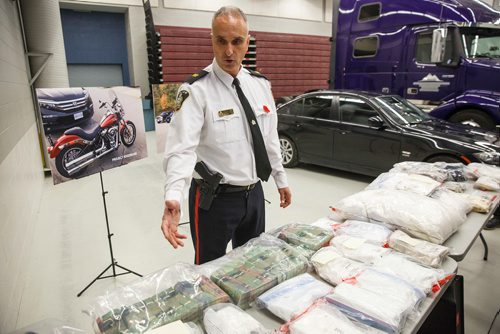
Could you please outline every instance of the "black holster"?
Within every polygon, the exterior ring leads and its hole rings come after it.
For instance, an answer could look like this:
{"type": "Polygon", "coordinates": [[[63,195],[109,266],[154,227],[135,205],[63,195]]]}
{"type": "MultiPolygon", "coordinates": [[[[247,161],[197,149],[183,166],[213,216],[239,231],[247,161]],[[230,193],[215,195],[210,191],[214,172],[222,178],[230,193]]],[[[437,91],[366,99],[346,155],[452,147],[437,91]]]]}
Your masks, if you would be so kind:
{"type": "Polygon", "coordinates": [[[216,196],[218,187],[223,176],[217,172],[211,172],[205,164],[200,160],[195,166],[195,170],[202,178],[202,180],[196,180],[200,188],[200,195],[199,208],[206,210],[209,210],[212,204],[213,200],[216,196]]]}

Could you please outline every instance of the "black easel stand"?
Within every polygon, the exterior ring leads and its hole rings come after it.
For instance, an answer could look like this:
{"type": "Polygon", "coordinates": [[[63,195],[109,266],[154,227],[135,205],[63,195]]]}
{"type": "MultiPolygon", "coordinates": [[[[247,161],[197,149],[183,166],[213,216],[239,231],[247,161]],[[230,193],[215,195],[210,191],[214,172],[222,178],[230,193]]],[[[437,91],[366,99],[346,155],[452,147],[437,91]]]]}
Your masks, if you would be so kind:
{"type": "Polygon", "coordinates": [[[115,259],[113,253],[111,238],[113,235],[110,231],[107,213],[107,210],[105,196],[107,193],[107,191],[104,191],[103,183],[102,172],[100,172],[100,178],[102,193],[105,215],[108,236],[109,248],[110,250],[111,264],[106,267],[102,272],[81,291],[76,295],[79,297],[95,282],[99,279],[114,277],[131,273],[141,277],[143,276],[129,269],[119,265],[115,259]],[[102,276],[112,267],[113,275],[102,276]],[[125,272],[117,274],[115,267],[118,267],[126,271],[125,272]]]}

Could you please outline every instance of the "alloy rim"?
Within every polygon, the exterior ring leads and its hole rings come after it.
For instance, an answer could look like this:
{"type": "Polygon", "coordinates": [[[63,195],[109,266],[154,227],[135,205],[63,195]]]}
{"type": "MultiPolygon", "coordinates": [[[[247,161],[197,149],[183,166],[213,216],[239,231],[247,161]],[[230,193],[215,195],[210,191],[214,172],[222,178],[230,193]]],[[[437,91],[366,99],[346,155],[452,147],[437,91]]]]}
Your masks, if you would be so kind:
{"type": "Polygon", "coordinates": [[[290,142],[288,140],[284,139],[280,139],[280,144],[281,152],[283,163],[287,164],[288,163],[291,161],[293,154],[293,149],[290,142]]]}

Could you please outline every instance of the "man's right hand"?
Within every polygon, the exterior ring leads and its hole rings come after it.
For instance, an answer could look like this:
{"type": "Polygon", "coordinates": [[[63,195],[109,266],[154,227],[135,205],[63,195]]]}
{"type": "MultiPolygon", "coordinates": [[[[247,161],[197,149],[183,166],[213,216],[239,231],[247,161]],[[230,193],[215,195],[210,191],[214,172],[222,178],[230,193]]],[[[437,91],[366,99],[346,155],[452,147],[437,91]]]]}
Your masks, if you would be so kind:
{"type": "Polygon", "coordinates": [[[180,239],[187,239],[187,235],[183,235],[178,232],[178,228],[180,217],[180,202],[173,200],[166,200],[165,203],[164,213],[163,214],[161,228],[165,237],[176,250],[178,246],[184,247],[184,242],[180,239]]]}

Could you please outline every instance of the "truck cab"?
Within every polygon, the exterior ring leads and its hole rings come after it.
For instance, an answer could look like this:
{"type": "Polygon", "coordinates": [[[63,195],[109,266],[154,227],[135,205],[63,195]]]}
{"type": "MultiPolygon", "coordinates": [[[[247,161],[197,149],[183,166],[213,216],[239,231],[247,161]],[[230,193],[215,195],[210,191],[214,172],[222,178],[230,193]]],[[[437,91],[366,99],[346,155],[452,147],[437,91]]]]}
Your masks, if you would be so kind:
{"type": "Polygon", "coordinates": [[[500,122],[500,12],[479,1],[469,0],[418,0],[414,1],[396,0],[340,0],[334,1],[332,61],[330,87],[362,90],[403,96],[438,118],[482,127],[491,130],[500,122]]]}

